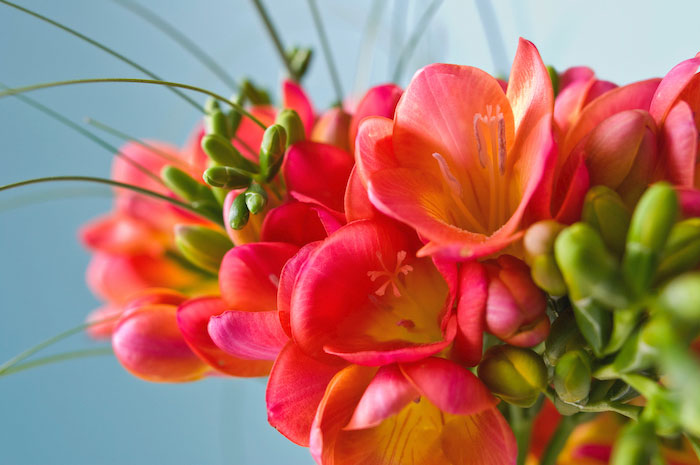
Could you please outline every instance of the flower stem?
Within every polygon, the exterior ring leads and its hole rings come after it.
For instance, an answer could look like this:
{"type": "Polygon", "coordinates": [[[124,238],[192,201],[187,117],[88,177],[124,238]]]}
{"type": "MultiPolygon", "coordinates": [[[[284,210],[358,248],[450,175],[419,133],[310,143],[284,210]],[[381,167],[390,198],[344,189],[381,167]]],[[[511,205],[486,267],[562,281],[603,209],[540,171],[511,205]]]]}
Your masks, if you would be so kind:
{"type": "Polygon", "coordinates": [[[272,40],[280,58],[288,72],[289,76],[295,81],[299,81],[299,76],[294,71],[282,44],[281,39],[264,6],[260,0],[252,0],[254,5],[260,16],[269,35],[272,40]]]}
{"type": "Polygon", "coordinates": [[[112,347],[100,347],[102,348],[85,349],[66,352],[40,358],[23,363],[13,365],[0,372],[0,377],[5,376],[26,370],[67,360],[97,356],[113,355],[112,347]]]}
{"type": "Polygon", "coordinates": [[[509,404],[508,409],[510,424],[516,439],[518,453],[516,465],[524,465],[526,461],[528,453],[532,428],[533,418],[526,418],[524,410],[519,407],[509,404]]]}
{"type": "Polygon", "coordinates": [[[565,445],[570,435],[577,425],[590,418],[590,414],[578,413],[571,416],[564,416],[560,421],[544,452],[539,465],[555,465],[559,456],[565,445]]]}
{"type": "Polygon", "coordinates": [[[41,89],[77,84],[102,83],[136,83],[158,85],[185,89],[190,90],[208,95],[218,100],[226,103],[237,111],[251,120],[263,129],[268,127],[240,105],[222,96],[208,90],[194,86],[185,84],[167,81],[143,79],[125,78],[95,78],[93,79],[83,79],[51,82],[47,83],[42,83],[24,87],[10,89],[0,92],[0,98],[41,89]]]}
{"type": "Polygon", "coordinates": [[[323,25],[316,1],[314,0],[308,0],[309,8],[311,12],[315,27],[317,31],[328,69],[338,102],[342,107],[343,93],[339,74],[330,48],[330,44],[323,25]]]}
{"type": "Polygon", "coordinates": [[[127,189],[145,195],[168,202],[183,209],[187,210],[199,216],[222,226],[223,222],[222,218],[215,217],[204,212],[200,211],[188,204],[162,194],[134,185],[120,182],[109,179],[89,176],[51,176],[53,177],[34,178],[2,186],[0,186],[0,192],[11,189],[33,184],[52,182],[62,182],[71,181],[99,183],[127,189]]]}
{"type": "MultiPolygon", "coordinates": [[[[159,76],[121,54],[95,40],[90,38],[67,26],[26,8],[6,0],[0,0],[1,3],[48,23],[92,45],[116,58],[146,75],[156,80],[162,80],[159,76]]],[[[175,88],[169,89],[193,106],[199,111],[203,111],[202,107],[195,101],[182,92],[175,88]]]]}
{"type": "Polygon", "coordinates": [[[136,3],[129,0],[112,0],[117,4],[143,19],[172,39],[191,54],[197,60],[214,74],[233,91],[237,91],[238,87],[235,81],[216,61],[194,42],[175,27],[161,18],[158,14],[142,5],[136,3]]]}
{"type": "Polygon", "coordinates": [[[0,365],[0,377],[13,367],[27,358],[40,351],[56,343],[73,335],[81,332],[89,327],[115,320],[120,317],[115,316],[95,321],[83,323],[60,333],[24,351],[0,365]]]}
{"type": "Polygon", "coordinates": [[[442,4],[442,0],[434,0],[426,9],[423,14],[419,19],[412,33],[407,42],[401,51],[393,75],[392,82],[399,84],[398,83],[403,73],[406,64],[421,37],[427,28],[428,24],[442,4]]]}

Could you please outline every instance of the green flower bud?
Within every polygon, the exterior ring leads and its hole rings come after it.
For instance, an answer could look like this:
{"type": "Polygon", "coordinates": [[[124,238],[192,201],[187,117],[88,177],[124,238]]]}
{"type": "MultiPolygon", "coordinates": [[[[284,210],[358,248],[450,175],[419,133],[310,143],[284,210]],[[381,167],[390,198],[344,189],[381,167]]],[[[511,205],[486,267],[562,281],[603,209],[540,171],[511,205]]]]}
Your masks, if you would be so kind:
{"type": "MultiPolygon", "coordinates": [[[[227,116],[231,133],[231,138],[235,137],[235,135],[242,121],[243,115],[240,111],[235,108],[232,108],[228,111],[227,116]]],[[[240,94],[238,95],[234,95],[229,99],[243,108],[245,101],[245,94],[240,94]]]]}
{"type": "Polygon", "coordinates": [[[552,366],[556,366],[560,358],[565,353],[583,346],[585,342],[579,330],[572,312],[568,311],[560,314],[557,319],[553,322],[548,336],[545,343],[544,359],[552,366]]]}
{"type": "Polygon", "coordinates": [[[630,222],[631,214],[619,195],[611,189],[605,186],[595,186],[588,191],[585,200],[582,213],[582,220],[589,224],[599,232],[609,250],[621,257],[624,251],[625,247],[627,232],[630,222]]]}
{"type": "Polygon", "coordinates": [[[218,272],[221,261],[228,250],[233,247],[231,240],[224,234],[216,230],[197,225],[175,225],[175,243],[179,250],[186,259],[195,265],[203,269],[216,273],[218,272]]]}
{"type": "Polygon", "coordinates": [[[675,278],[666,285],[662,290],[658,298],[657,303],[660,308],[682,320],[696,324],[700,323],[700,272],[689,272],[675,278]]]}
{"type": "Polygon", "coordinates": [[[283,127],[287,136],[286,146],[288,147],[299,141],[305,140],[305,131],[303,123],[295,110],[289,109],[283,109],[278,114],[274,123],[283,127]]]}
{"type": "Polygon", "coordinates": [[[666,243],[672,227],[676,221],[679,206],[676,192],[668,183],[657,183],[648,189],[641,198],[634,211],[629,228],[625,253],[622,264],[622,269],[625,279],[635,296],[640,296],[647,292],[655,273],[660,255],[666,243]]]}
{"type": "Polygon", "coordinates": [[[567,291],[564,279],[557,265],[553,254],[541,255],[534,258],[530,265],[531,276],[533,280],[538,286],[549,294],[555,296],[565,295],[567,291]]]}
{"type": "Polygon", "coordinates": [[[494,394],[511,404],[522,407],[529,407],[533,405],[547,385],[547,370],[541,357],[531,350],[507,345],[498,345],[487,350],[478,368],[478,376],[494,394]]]}
{"type": "Polygon", "coordinates": [[[575,319],[581,333],[593,350],[597,357],[602,357],[604,354],[604,349],[609,342],[612,329],[612,316],[611,312],[604,308],[597,302],[589,298],[578,302],[574,304],[574,313],[575,319]]]}
{"type": "Polygon", "coordinates": [[[594,299],[611,308],[623,308],[628,306],[629,301],[624,283],[620,276],[616,259],[608,251],[599,233],[589,225],[585,223],[576,223],[560,233],[555,242],[555,258],[569,290],[570,297],[574,304],[583,300],[594,299]]]}
{"type": "Polygon", "coordinates": [[[229,140],[217,134],[209,134],[202,138],[201,147],[214,162],[219,165],[234,167],[246,171],[253,173],[257,171],[255,165],[240,154],[233,146],[229,140]]]}
{"type": "Polygon", "coordinates": [[[252,183],[247,191],[244,193],[246,205],[249,209],[250,213],[257,214],[263,210],[267,203],[267,193],[260,185],[256,183],[252,183]]]}
{"type": "Polygon", "coordinates": [[[540,255],[554,254],[554,242],[559,233],[566,228],[566,226],[553,220],[544,220],[535,223],[529,227],[524,236],[523,243],[527,258],[533,258],[540,255]]]}
{"type": "Polygon", "coordinates": [[[204,108],[206,114],[208,114],[213,113],[213,112],[218,110],[219,111],[221,110],[220,105],[218,99],[216,99],[212,97],[208,97],[206,100],[204,108]]]}
{"type": "Polygon", "coordinates": [[[300,80],[306,73],[312,57],[312,50],[309,48],[304,48],[294,47],[286,53],[287,54],[290,66],[297,79],[300,80]]]}
{"type": "Polygon", "coordinates": [[[553,66],[549,65],[546,68],[548,72],[552,85],[555,97],[557,94],[558,96],[560,82],[559,75],[555,68],[553,66]]]}
{"type": "Polygon", "coordinates": [[[586,399],[590,391],[591,383],[591,363],[590,358],[586,352],[582,350],[576,350],[565,353],[559,360],[555,368],[553,382],[557,394],[564,402],[575,403],[586,399]]]}
{"type": "Polygon", "coordinates": [[[611,459],[611,465],[637,465],[649,463],[651,457],[654,453],[657,446],[653,425],[645,421],[631,421],[622,430],[615,444],[611,459]]]}
{"type": "Polygon", "coordinates": [[[172,165],[165,165],[161,171],[161,178],[168,188],[179,197],[186,201],[190,202],[207,197],[205,191],[209,190],[194,179],[188,174],[172,165]]]}
{"type": "Polygon", "coordinates": [[[215,134],[229,140],[232,136],[232,133],[229,120],[225,113],[217,109],[208,114],[205,118],[205,126],[207,134],[215,134]]]}
{"type": "Polygon", "coordinates": [[[286,148],[287,140],[285,129],[281,125],[275,124],[268,127],[265,131],[261,145],[259,157],[261,172],[264,174],[266,182],[272,180],[281,166],[286,148]]]}
{"type": "Polygon", "coordinates": [[[243,79],[240,84],[241,91],[245,96],[251,103],[253,105],[269,105],[271,102],[269,95],[265,90],[254,85],[251,81],[247,79],[243,79]]]}
{"type": "Polygon", "coordinates": [[[248,222],[250,213],[246,203],[245,195],[241,193],[242,194],[237,195],[232,203],[228,213],[228,221],[230,226],[235,230],[241,230],[248,222]]]}
{"type": "Polygon", "coordinates": [[[203,177],[204,181],[211,186],[229,189],[234,189],[247,187],[251,181],[249,174],[242,171],[236,168],[227,166],[214,166],[209,168],[204,172],[203,177]]]}
{"type": "Polygon", "coordinates": [[[663,281],[673,276],[692,269],[696,267],[700,261],[700,218],[689,218],[689,219],[676,223],[671,230],[668,240],[662,252],[656,276],[656,281],[663,281]]]}

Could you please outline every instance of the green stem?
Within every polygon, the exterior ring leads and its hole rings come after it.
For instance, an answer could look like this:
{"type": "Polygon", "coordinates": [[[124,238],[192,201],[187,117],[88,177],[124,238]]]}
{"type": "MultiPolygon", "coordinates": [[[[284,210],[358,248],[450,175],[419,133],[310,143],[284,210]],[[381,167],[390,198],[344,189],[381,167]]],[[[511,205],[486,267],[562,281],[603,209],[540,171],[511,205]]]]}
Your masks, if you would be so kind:
{"type": "Polygon", "coordinates": [[[502,35],[499,26],[496,15],[490,0],[477,0],[476,4],[479,16],[486,35],[488,46],[497,75],[501,75],[505,78],[508,74],[508,62],[502,35]]]}
{"type": "Polygon", "coordinates": [[[115,316],[95,321],[83,323],[77,326],[62,332],[24,351],[0,365],[0,375],[2,375],[11,368],[32,355],[56,343],[73,335],[81,332],[89,327],[108,322],[113,321],[120,317],[115,316]]]}
{"type": "Polygon", "coordinates": [[[145,195],[161,200],[165,201],[181,208],[189,211],[199,216],[222,226],[223,222],[222,218],[215,217],[197,209],[188,204],[167,196],[138,186],[120,182],[109,179],[89,176],[53,176],[51,177],[36,178],[5,185],[0,187],[0,192],[11,189],[33,184],[49,182],[70,182],[70,181],[99,183],[127,189],[145,195]]]}
{"type": "Polygon", "coordinates": [[[113,354],[111,347],[105,347],[103,348],[85,349],[56,354],[40,358],[27,362],[14,365],[0,372],[0,377],[5,376],[26,370],[63,361],[81,358],[85,358],[89,357],[111,355],[113,354]]]}
{"type": "Polygon", "coordinates": [[[129,78],[96,78],[94,79],[86,79],[59,81],[37,84],[24,87],[9,89],[0,93],[0,98],[21,93],[42,89],[69,85],[78,84],[101,83],[136,83],[156,85],[179,88],[190,90],[208,95],[218,100],[226,103],[238,112],[247,117],[263,129],[268,127],[240,105],[220,95],[202,88],[185,84],[167,81],[129,78]]]}
{"type": "Polygon", "coordinates": [[[214,74],[233,91],[237,90],[238,86],[233,78],[209,55],[193,41],[175,27],[161,18],[161,17],[151,10],[143,6],[128,0],[112,0],[117,4],[143,19],[168,36],[187,51],[214,74]]]}
{"type": "MultiPolygon", "coordinates": [[[[59,113],[31,98],[21,94],[17,94],[13,96],[28,105],[34,108],[87,138],[106,150],[110,153],[122,158],[128,163],[158,183],[163,184],[162,180],[143,165],[129,157],[107,142],[59,113]]],[[[0,88],[7,89],[11,89],[6,85],[0,82],[0,88]]]]}
{"type": "MultiPolygon", "coordinates": [[[[162,80],[159,76],[144,67],[129,59],[123,55],[97,41],[86,36],[71,28],[40,14],[13,3],[5,0],[0,0],[1,3],[16,9],[52,25],[90,44],[107,53],[150,77],[156,80],[162,80]]],[[[195,101],[177,89],[171,88],[170,90],[193,106],[199,111],[203,111],[202,107],[195,101]]]]}
{"type": "Polygon", "coordinates": [[[299,78],[291,66],[291,64],[282,44],[281,39],[264,6],[260,0],[252,0],[254,5],[260,16],[269,35],[272,40],[280,58],[286,68],[289,75],[294,81],[298,81],[299,78]]]}
{"type": "Polygon", "coordinates": [[[562,417],[553,435],[550,439],[548,444],[540,461],[540,465],[555,465],[559,456],[565,445],[570,435],[578,424],[588,419],[589,415],[579,413],[574,415],[562,417]]]}
{"type": "Polygon", "coordinates": [[[401,51],[393,75],[392,82],[398,83],[403,73],[406,64],[421,37],[426,30],[429,23],[432,18],[442,4],[442,0],[434,0],[426,9],[418,21],[414,30],[406,44],[401,51]]]}
{"type": "Polygon", "coordinates": [[[515,436],[518,450],[517,465],[524,465],[527,459],[533,422],[531,417],[527,419],[522,408],[509,404],[508,409],[511,427],[515,436]]]}
{"type": "MultiPolygon", "coordinates": [[[[593,402],[586,405],[568,404],[577,408],[581,412],[597,413],[611,411],[622,415],[634,420],[637,420],[643,408],[638,406],[618,402],[606,401],[600,401],[598,402],[593,402]]],[[[556,397],[554,390],[550,386],[544,393],[545,395],[550,401],[554,402],[556,397]]]]}
{"type": "Polygon", "coordinates": [[[317,31],[328,69],[336,95],[337,100],[341,106],[344,95],[342,89],[340,77],[331,52],[330,45],[325,29],[323,25],[316,1],[317,0],[308,0],[308,4],[311,12],[315,27],[317,31]]]}

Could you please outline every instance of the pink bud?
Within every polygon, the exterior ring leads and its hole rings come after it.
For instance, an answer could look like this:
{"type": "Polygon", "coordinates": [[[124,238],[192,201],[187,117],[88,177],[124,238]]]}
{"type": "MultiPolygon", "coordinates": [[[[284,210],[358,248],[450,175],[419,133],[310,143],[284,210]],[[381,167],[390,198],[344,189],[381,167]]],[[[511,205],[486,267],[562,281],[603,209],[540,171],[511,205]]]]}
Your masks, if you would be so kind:
{"type": "Polygon", "coordinates": [[[546,338],[549,331],[549,320],[546,314],[546,303],[544,295],[531,279],[530,270],[524,262],[510,255],[502,255],[496,259],[484,262],[488,277],[488,295],[486,305],[486,327],[489,332],[512,345],[527,347],[536,345],[546,338]]]}
{"type": "Polygon", "coordinates": [[[350,151],[349,131],[351,120],[351,115],[339,108],[332,108],[319,117],[313,128],[311,135],[311,140],[328,144],[333,145],[349,153],[350,151]]]}

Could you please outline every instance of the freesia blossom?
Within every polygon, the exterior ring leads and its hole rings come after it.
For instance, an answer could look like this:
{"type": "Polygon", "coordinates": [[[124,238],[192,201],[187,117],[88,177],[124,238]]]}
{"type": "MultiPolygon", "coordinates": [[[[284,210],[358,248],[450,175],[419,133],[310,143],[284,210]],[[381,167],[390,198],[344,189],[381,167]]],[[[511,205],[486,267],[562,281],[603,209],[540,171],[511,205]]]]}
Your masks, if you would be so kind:
{"type": "Polygon", "coordinates": [[[551,120],[553,95],[550,78],[534,45],[521,39],[505,94],[496,79],[478,69],[464,66],[438,64],[425,67],[415,75],[398,104],[393,120],[379,117],[369,118],[361,124],[356,143],[356,155],[361,181],[368,186],[370,200],[382,212],[415,228],[426,244],[418,255],[436,254],[461,259],[486,255],[502,249],[517,238],[527,209],[554,160],[551,120]]]}

